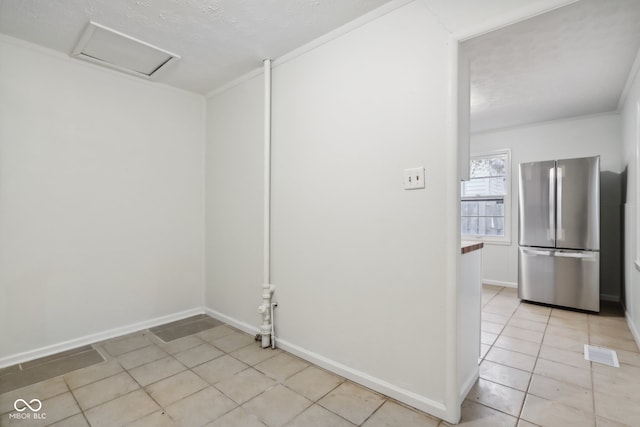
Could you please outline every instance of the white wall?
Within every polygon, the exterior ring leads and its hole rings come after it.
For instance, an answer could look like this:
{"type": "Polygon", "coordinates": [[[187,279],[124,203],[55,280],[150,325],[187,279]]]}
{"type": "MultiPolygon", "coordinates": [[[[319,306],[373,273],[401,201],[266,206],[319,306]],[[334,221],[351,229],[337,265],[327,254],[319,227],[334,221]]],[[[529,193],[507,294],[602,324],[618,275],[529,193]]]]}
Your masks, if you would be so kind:
{"type": "Polygon", "coordinates": [[[203,98],[78,62],[60,54],[4,37],[0,38],[0,230],[0,360],[26,352],[202,306],[203,268],[203,98]]]}
{"type": "Polygon", "coordinates": [[[274,73],[273,126],[273,281],[278,288],[279,335],[281,339],[438,402],[444,399],[443,353],[434,350],[434,343],[444,343],[443,329],[446,269],[446,255],[440,246],[450,237],[446,233],[445,189],[439,177],[447,175],[441,147],[446,138],[446,103],[448,76],[443,63],[447,58],[446,34],[421,4],[413,3],[277,68],[274,73]],[[426,191],[405,191],[402,187],[402,169],[417,166],[426,166],[426,191]]]}
{"type": "Polygon", "coordinates": [[[259,324],[257,309],[261,302],[261,287],[263,280],[263,101],[263,77],[259,76],[247,82],[207,100],[206,199],[206,306],[221,315],[229,315],[248,324],[259,324]]]}
{"type": "Polygon", "coordinates": [[[640,190],[638,186],[640,169],[637,159],[637,153],[640,143],[640,72],[637,72],[622,109],[622,133],[624,145],[624,166],[626,170],[626,179],[625,240],[624,264],[625,268],[625,295],[627,319],[638,345],[640,348],[640,267],[638,263],[640,259],[639,244],[638,240],[640,223],[638,221],[639,217],[640,201],[639,195],[640,190]]]}
{"type": "MultiPolygon", "coordinates": [[[[447,378],[445,367],[455,365],[455,353],[448,355],[447,345],[456,338],[445,333],[448,322],[446,303],[448,287],[455,287],[457,242],[457,160],[455,148],[447,145],[448,91],[451,75],[448,68],[449,50],[447,33],[420,2],[414,2],[278,66],[273,70],[272,239],[272,283],[276,284],[278,345],[438,416],[456,420],[456,403],[447,402],[447,389],[455,387],[455,378],[447,378]],[[402,169],[425,165],[428,186],[425,190],[403,191],[402,169]]],[[[236,213],[208,212],[207,301],[214,312],[249,330],[260,322],[256,310],[260,302],[262,230],[260,224],[262,202],[260,165],[262,121],[258,108],[263,98],[257,80],[251,80],[209,100],[208,177],[208,208],[232,206],[236,213]]]]}
{"type": "MultiPolygon", "coordinates": [[[[615,113],[601,115],[578,117],[571,119],[547,122],[490,132],[471,134],[471,150],[475,155],[507,148],[511,149],[511,187],[512,191],[511,204],[511,241],[509,245],[486,244],[483,253],[483,278],[486,283],[503,284],[515,286],[517,282],[517,253],[518,211],[517,207],[518,193],[517,167],[519,163],[562,158],[586,157],[601,155],[601,172],[610,172],[619,177],[623,170],[620,125],[620,116],[615,113]]],[[[619,276],[606,275],[601,284],[601,294],[606,298],[615,299],[620,296],[620,276],[619,269],[611,273],[619,276]]],[[[613,204],[615,209],[619,209],[621,186],[616,187],[617,194],[604,191],[609,188],[604,181],[613,174],[603,174],[602,179],[602,201],[606,204],[613,204]]],[[[613,259],[619,259],[620,246],[608,244],[606,240],[609,236],[603,232],[602,248],[614,246],[604,257],[611,255],[613,259]]],[[[603,206],[603,221],[610,217],[611,209],[603,206]]]]}

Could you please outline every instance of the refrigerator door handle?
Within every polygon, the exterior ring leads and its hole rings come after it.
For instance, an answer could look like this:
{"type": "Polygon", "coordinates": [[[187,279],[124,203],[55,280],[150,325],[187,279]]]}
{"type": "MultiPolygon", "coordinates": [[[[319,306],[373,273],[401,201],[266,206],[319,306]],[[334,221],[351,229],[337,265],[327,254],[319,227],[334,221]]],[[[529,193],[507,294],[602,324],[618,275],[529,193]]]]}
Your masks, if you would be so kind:
{"type": "Polygon", "coordinates": [[[556,240],[565,240],[565,231],[563,227],[563,217],[562,213],[563,201],[563,167],[558,166],[556,171],[557,177],[557,221],[556,240]]]}
{"type": "Polygon", "coordinates": [[[595,259],[596,258],[596,254],[595,253],[573,252],[561,252],[557,251],[559,252],[555,252],[555,256],[557,257],[574,258],[591,259],[595,259]]]}
{"type": "Polygon", "coordinates": [[[555,167],[549,168],[549,228],[547,232],[547,236],[548,240],[556,240],[555,231],[555,209],[556,211],[555,202],[555,186],[556,188],[555,179],[555,167]]]}
{"type": "Polygon", "coordinates": [[[532,255],[549,256],[553,256],[553,252],[551,251],[536,250],[532,249],[528,249],[522,248],[523,252],[528,255],[532,255]]]}

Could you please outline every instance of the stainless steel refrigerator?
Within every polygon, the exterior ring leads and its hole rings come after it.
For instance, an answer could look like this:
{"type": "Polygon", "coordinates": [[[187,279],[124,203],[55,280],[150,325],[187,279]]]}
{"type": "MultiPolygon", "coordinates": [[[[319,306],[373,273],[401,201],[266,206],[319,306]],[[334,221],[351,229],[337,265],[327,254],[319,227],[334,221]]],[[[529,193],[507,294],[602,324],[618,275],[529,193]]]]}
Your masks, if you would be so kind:
{"type": "Polygon", "coordinates": [[[519,245],[518,268],[518,295],[520,299],[597,312],[600,308],[599,298],[600,240],[599,224],[600,220],[600,161],[598,157],[556,160],[519,164],[519,245]]]}

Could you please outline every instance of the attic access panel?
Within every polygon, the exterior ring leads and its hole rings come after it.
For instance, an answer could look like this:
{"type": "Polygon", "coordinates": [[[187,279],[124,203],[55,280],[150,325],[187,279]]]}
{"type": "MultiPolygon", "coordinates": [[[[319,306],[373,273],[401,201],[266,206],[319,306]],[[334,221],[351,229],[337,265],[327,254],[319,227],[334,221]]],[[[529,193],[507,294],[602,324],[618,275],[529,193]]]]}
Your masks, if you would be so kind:
{"type": "Polygon", "coordinates": [[[74,57],[145,78],[149,78],[170,63],[177,61],[181,57],[177,55],[92,21],[90,21],[71,55],[74,57]]]}

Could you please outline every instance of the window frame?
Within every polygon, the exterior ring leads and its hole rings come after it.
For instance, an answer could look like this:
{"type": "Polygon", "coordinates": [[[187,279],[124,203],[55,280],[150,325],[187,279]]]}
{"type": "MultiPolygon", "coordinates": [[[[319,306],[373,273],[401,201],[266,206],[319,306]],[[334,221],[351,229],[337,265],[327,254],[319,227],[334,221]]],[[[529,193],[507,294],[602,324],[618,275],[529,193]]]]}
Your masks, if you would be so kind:
{"type": "MultiPolygon", "coordinates": [[[[505,182],[505,195],[503,196],[504,216],[504,236],[494,236],[463,234],[461,229],[461,240],[480,241],[487,244],[506,245],[511,245],[511,227],[513,211],[512,202],[512,188],[511,183],[512,179],[511,154],[511,149],[500,149],[494,151],[478,153],[472,153],[469,158],[469,163],[474,160],[485,158],[491,158],[506,155],[505,182]]],[[[460,207],[461,213],[460,218],[462,221],[462,202],[466,200],[471,200],[478,199],[478,197],[470,197],[466,198],[462,197],[462,188],[463,182],[461,182],[460,191],[460,207]]],[[[497,196],[487,196],[495,198],[497,196]]]]}

